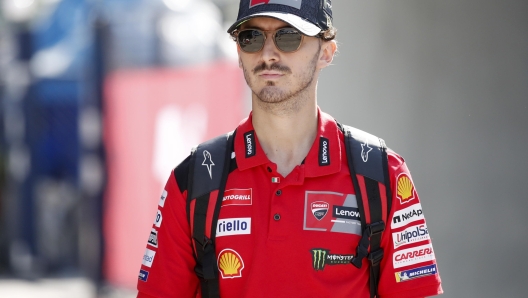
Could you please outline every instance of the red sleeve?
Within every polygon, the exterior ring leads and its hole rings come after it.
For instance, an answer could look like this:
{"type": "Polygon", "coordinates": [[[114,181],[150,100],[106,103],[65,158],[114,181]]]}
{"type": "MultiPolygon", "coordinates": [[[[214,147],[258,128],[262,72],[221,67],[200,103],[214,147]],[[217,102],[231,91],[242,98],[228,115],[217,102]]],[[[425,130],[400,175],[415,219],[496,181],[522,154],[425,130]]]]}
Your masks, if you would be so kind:
{"type": "Polygon", "coordinates": [[[440,276],[438,270],[430,236],[428,230],[420,201],[409,171],[403,159],[393,152],[389,152],[389,168],[392,196],[392,207],[383,237],[381,245],[384,251],[384,257],[381,263],[380,278],[378,290],[380,298],[396,298],[400,297],[417,298],[437,295],[443,293],[440,276]]]}
{"type": "Polygon", "coordinates": [[[195,262],[192,251],[190,229],[186,214],[186,191],[181,193],[175,179],[174,170],[169,178],[159,202],[156,216],[147,243],[139,275],[137,287],[139,298],[153,298],[172,297],[193,298],[197,296],[199,281],[194,271],[195,262]]]}

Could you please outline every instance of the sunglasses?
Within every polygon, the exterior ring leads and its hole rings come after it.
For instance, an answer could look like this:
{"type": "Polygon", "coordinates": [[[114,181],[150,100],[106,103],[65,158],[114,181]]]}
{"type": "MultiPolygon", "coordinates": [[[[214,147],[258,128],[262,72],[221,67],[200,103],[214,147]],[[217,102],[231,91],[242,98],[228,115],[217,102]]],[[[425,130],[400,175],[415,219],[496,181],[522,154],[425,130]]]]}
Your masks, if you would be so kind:
{"type": "Polygon", "coordinates": [[[242,51],[248,53],[255,53],[260,51],[264,46],[266,39],[266,32],[274,32],[273,37],[273,41],[278,49],[283,52],[289,53],[297,51],[302,43],[303,38],[303,34],[296,29],[287,27],[288,28],[282,28],[277,30],[267,31],[256,29],[246,29],[236,32],[236,40],[242,51]]]}

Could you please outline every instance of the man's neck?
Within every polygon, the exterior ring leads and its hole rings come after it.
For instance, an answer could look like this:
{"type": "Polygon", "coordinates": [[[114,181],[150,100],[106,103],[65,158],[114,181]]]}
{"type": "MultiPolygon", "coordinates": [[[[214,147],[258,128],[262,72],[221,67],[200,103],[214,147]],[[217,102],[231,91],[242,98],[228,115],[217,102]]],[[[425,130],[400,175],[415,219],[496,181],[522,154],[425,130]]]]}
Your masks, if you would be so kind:
{"type": "Polygon", "coordinates": [[[281,175],[285,177],[298,165],[300,165],[307,155],[317,135],[317,128],[318,118],[316,100],[306,102],[299,110],[294,112],[278,115],[270,113],[253,105],[252,120],[260,144],[270,161],[274,162],[277,166],[277,170],[281,175]]]}

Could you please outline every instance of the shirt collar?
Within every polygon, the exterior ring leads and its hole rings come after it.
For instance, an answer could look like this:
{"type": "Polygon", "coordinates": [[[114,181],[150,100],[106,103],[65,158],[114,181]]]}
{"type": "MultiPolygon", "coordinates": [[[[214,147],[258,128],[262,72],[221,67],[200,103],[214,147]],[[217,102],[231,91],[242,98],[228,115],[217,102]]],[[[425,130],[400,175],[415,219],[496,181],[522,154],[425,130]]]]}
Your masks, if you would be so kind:
{"type": "MultiPolygon", "coordinates": [[[[340,131],[334,118],[318,109],[318,132],[315,140],[303,163],[305,177],[314,177],[332,174],[340,171],[342,162],[341,162],[343,145],[340,136],[340,131]]],[[[250,113],[249,117],[243,120],[238,126],[235,138],[235,154],[238,167],[241,171],[264,164],[271,163],[260,145],[252,123],[252,114],[250,113]]]]}

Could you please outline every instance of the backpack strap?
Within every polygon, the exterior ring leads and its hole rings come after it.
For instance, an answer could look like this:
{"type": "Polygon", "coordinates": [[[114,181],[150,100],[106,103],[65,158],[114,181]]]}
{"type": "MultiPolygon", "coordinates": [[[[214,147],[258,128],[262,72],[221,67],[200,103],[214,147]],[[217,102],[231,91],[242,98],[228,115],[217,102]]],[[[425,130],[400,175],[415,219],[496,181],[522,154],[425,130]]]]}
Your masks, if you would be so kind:
{"type": "Polygon", "coordinates": [[[200,144],[192,150],[189,163],[187,193],[187,212],[192,234],[192,243],[196,262],[195,271],[200,279],[202,297],[219,297],[218,267],[216,258],[215,243],[216,229],[221,205],[228,176],[232,167],[231,156],[233,149],[235,131],[200,144]]]}
{"type": "Polygon", "coordinates": [[[385,229],[385,223],[390,212],[391,201],[390,184],[388,169],[387,147],[382,139],[358,129],[344,125],[340,125],[345,137],[345,145],[350,173],[355,190],[363,230],[361,239],[356,250],[356,256],[351,262],[356,268],[361,268],[365,256],[370,262],[370,289],[371,297],[377,297],[377,289],[380,271],[380,263],[383,257],[383,251],[380,247],[382,233],[385,229]]]}

